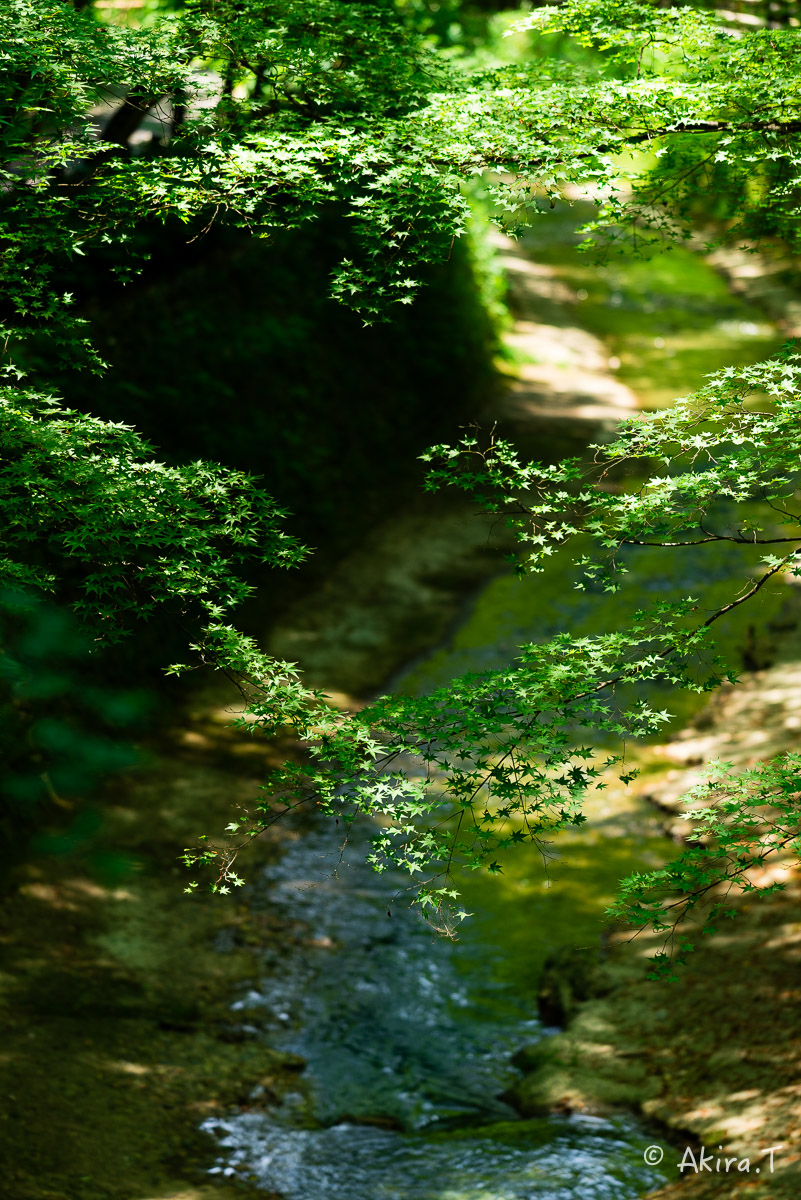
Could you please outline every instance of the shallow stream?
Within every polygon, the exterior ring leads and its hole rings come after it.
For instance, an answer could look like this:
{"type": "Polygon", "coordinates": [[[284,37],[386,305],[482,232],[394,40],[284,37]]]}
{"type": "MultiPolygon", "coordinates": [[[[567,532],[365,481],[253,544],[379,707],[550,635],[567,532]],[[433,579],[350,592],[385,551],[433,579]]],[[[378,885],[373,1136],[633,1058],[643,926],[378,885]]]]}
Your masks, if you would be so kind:
{"type": "Polygon", "coordinates": [[[274,1112],[251,1111],[207,1123],[224,1148],[217,1171],[254,1179],[290,1200],[520,1200],[527,1198],[602,1200],[637,1196],[662,1178],[643,1163],[643,1152],[652,1141],[632,1118],[603,1119],[579,1115],[520,1121],[500,1097],[517,1075],[509,1061],[517,1047],[547,1034],[532,1015],[536,1008],[532,995],[509,976],[502,934],[491,940],[469,933],[457,945],[435,937],[395,895],[404,881],[373,874],[363,863],[365,833],[349,844],[340,863],[340,838],[332,827],[301,835],[254,889],[253,907],[267,906],[290,921],[300,921],[309,935],[305,947],[270,966],[265,978],[234,1003],[249,1033],[308,1060],[303,1086],[274,1112]]]}
{"type": "MultiPolygon", "coordinates": [[[[550,883],[538,863],[517,861],[500,880],[467,880],[465,898],[476,914],[456,944],[434,936],[402,901],[403,880],[373,874],[362,862],[369,830],[353,835],[340,859],[342,832],[328,825],[297,832],[282,857],[250,890],[253,909],[269,908],[300,933],[284,955],[265,960],[263,976],[233,1002],[246,1035],[302,1056],[307,1062],[296,1092],[270,1110],[255,1093],[252,1108],[206,1123],[221,1145],[216,1174],[242,1177],[291,1200],[633,1200],[667,1178],[643,1162],[644,1150],[660,1138],[631,1117],[598,1118],[574,1113],[521,1121],[501,1097],[517,1076],[511,1060],[517,1048],[550,1034],[536,1020],[536,980],[547,952],[560,945],[597,943],[614,882],[637,864],[656,862],[670,851],[652,811],[619,791],[595,806],[587,829],[569,839],[550,883]]],[[[731,361],[752,361],[774,350],[780,339],[768,321],[734,297],[701,258],[681,249],[654,265],[621,263],[599,270],[575,255],[575,219],[558,214],[527,243],[573,298],[567,304],[546,299],[539,320],[574,324],[598,337],[609,352],[610,366],[635,392],[643,407],[657,407],[700,384],[699,375],[731,361]]],[[[584,633],[609,622],[609,605],[570,591],[567,562],[541,583],[521,585],[505,574],[485,587],[445,644],[395,678],[406,690],[423,690],[462,670],[485,668],[510,659],[517,643],[548,635],[566,619],[566,596],[577,596],[570,615],[584,633]]],[[[664,591],[664,565],[645,570],[646,588],[664,591]]],[[[335,651],[328,679],[316,681],[337,690],[335,651]]],[[[685,582],[689,588],[698,565],[688,559],[685,582]]],[[[732,564],[711,565],[723,581],[732,564]]]]}

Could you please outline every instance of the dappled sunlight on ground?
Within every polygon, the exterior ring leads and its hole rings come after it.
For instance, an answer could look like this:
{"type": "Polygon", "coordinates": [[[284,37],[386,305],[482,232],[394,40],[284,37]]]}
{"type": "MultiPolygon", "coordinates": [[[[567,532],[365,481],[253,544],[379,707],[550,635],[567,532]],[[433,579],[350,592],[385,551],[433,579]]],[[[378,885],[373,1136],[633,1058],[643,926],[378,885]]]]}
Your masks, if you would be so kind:
{"type": "MultiPolygon", "coordinates": [[[[154,761],[123,786],[117,781],[89,840],[68,856],[40,855],[19,869],[18,886],[5,896],[0,919],[0,943],[5,968],[0,976],[0,1006],[4,1027],[0,1152],[7,1163],[0,1192],[10,1200],[169,1200],[248,1200],[248,1190],[193,1183],[210,1151],[210,1139],[197,1131],[202,1120],[244,1100],[256,1085],[269,1100],[283,1087],[282,1056],[240,1032],[228,1009],[231,993],[254,969],[254,954],[293,936],[293,931],[261,923],[257,930],[241,906],[185,897],[177,853],[206,825],[215,832],[230,818],[230,804],[253,797],[252,772],[243,775],[219,742],[214,748],[215,766],[193,760],[189,750],[154,761]],[[118,878],[102,877],[112,864],[118,878]]],[[[267,841],[251,852],[253,865],[272,856],[272,846],[267,841]]],[[[296,1063],[288,1079],[297,1088],[296,1063]]]]}
{"type": "Polygon", "coordinates": [[[497,233],[493,238],[508,280],[512,302],[517,318],[504,340],[513,352],[514,372],[510,384],[493,415],[503,423],[525,424],[529,436],[532,427],[547,421],[549,429],[569,422],[572,432],[590,440],[600,426],[631,415],[640,406],[636,395],[610,371],[609,351],[602,341],[579,324],[579,295],[562,280],[554,267],[532,261],[517,242],[497,233]],[[577,324],[569,324],[570,311],[575,311],[577,324]]]}

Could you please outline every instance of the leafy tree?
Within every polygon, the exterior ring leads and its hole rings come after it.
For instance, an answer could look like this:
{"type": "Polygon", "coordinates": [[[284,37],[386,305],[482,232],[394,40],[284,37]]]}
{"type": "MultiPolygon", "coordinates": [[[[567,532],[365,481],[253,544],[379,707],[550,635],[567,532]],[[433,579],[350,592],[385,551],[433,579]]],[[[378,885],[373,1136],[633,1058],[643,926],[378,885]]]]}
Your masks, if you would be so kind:
{"type": "MultiPolygon", "coordinates": [[[[611,639],[621,657],[600,675],[590,675],[577,649],[583,644],[562,634],[550,646],[551,655],[559,648],[572,669],[562,673],[562,693],[537,697],[538,721],[559,711],[565,724],[578,727],[588,685],[609,711],[642,715],[646,733],[668,715],[650,711],[620,687],[635,681],[664,679],[674,686],[705,690],[734,677],[710,651],[706,636],[715,623],[754,597],[777,574],[801,574],[801,510],[797,504],[801,455],[801,356],[789,348],[772,361],[717,372],[701,390],[648,419],[621,422],[615,439],[595,449],[592,463],[570,460],[549,467],[520,463],[507,443],[492,444],[484,451],[470,438],[457,447],[435,447],[429,485],[465,488],[488,512],[505,513],[519,540],[518,572],[543,571],[553,551],[578,539],[577,586],[617,591],[625,587],[625,575],[637,568],[628,548],[657,545],[675,553],[686,546],[722,543],[753,548],[752,578],[747,586],[732,586],[731,599],[713,608],[701,598],[659,601],[611,639]]],[[[691,792],[689,814],[698,824],[686,852],[663,869],[625,879],[612,913],[635,927],[651,926],[667,935],[667,943],[681,961],[692,946],[676,929],[712,893],[702,928],[711,932],[718,915],[735,915],[728,901],[729,885],[756,892],[748,872],[784,848],[801,849],[798,802],[800,756],[791,752],[758,769],[736,774],[729,764],[711,764],[709,782],[691,792]]],[[[523,688],[529,683],[525,669],[533,652],[540,659],[546,647],[525,647],[515,679],[523,688]]],[[[514,811],[529,815],[543,795],[537,786],[528,798],[522,788],[514,811]]],[[[483,822],[502,841],[501,809],[483,822]]],[[[665,949],[656,956],[656,973],[670,972],[671,956],[665,949]]],[[[547,766],[566,769],[548,750],[547,766]]],[[[604,637],[589,643],[597,649],[610,640],[604,637]]],[[[592,718],[598,733],[609,727],[592,718]]],[[[526,783],[538,764],[529,763],[526,783]]],[[[613,731],[625,737],[622,721],[613,731]]]]}
{"type": "MultiPolygon", "coordinates": [[[[3,69],[9,84],[2,133],[4,283],[6,509],[21,520],[4,545],[6,580],[32,591],[57,590],[101,640],[119,636],[138,609],[166,608],[190,619],[192,653],[236,675],[245,697],[249,730],[291,731],[307,742],[308,756],[268,781],[263,805],[229,827],[234,841],[187,857],[219,867],[215,888],[228,889],[238,837],[275,818],[276,804],[311,797],[339,816],[381,815],[374,864],[398,863],[420,878],[418,900],[447,929],[460,913],[450,870],[456,860],[497,870],[497,849],[516,843],[536,845],[566,824],[580,822],[582,797],[621,756],[595,752],[589,742],[651,733],[665,717],[649,704],[642,686],[656,681],[703,690],[715,687],[727,671],[708,650],[711,625],[748,595],[703,616],[697,599],[661,603],[608,635],[525,647],[509,669],[464,679],[421,700],[389,697],[346,719],[226,622],[243,589],[232,567],[253,550],[279,565],[298,561],[301,551],[279,531],[281,512],[247,478],[202,466],[171,471],[152,462],[131,431],[65,412],[20,373],[33,339],[77,369],[102,370],[64,284],[80,262],[126,279],[152,223],[178,220],[196,237],[220,221],[264,237],[335,211],[351,226],[353,248],[333,269],[331,294],[370,321],[389,319],[396,304],[412,304],[426,264],[446,261],[467,220],[466,184],[481,175],[506,227],[534,218],[578,187],[599,201],[587,242],[607,252],[654,254],[689,236],[702,213],[716,216],[715,241],[772,238],[794,251],[799,243],[800,30],[769,14],[765,27],[725,22],[701,8],[624,0],[571,0],[525,13],[515,27],[532,51],[511,61],[469,52],[427,17],[428,7],[394,0],[195,0],[134,27],[102,23],[91,6],[52,0],[4,0],[3,69]],[[560,37],[583,50],[569,59],[552,52],[560,37]]],[[[509,446],[468,443],[432,450],[431,486],[456,485],[509,516],[521,536],[520,570],[536,569],[556,543],[587,533],[597,549],[578,552],[580,572],[613,588],[621,575],[619,548],[649,542],[671,547],[691,540],[769,543],[779,548],[754,575],[750,596],[772,575],[798,566],[798,357],[790,351],[776,361],[718,375],[662,417],[623,425],[616,440],[597,450],[605,474],[587,477],[581,464],[520,465],[509,446]],[[748,506],[757,499],[776,517],[757,519],[748,506]]],[[[743,778],[719,767],[704,795],[703,839],[666,872],[627,881],[618,908],[631,922],[663,921],[662,891],[680,892],[679,912],[726,878],[746,882],[743,870],[777,845],[795,844],[797,760],[790,758],[743,778]],[[753,813],[769,802],[777,815],[766,838],[753,813]]]]}

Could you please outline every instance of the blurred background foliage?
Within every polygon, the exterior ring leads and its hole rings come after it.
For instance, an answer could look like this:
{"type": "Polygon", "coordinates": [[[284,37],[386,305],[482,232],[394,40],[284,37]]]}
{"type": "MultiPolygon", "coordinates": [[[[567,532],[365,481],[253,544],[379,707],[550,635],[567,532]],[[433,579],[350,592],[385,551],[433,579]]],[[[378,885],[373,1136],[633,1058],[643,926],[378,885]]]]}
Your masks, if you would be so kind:
{"type": "Polygon", "coordinates": [[[149,727],[159,705],[154,690],[140,684],[120,685],[119,663],[93,655],[90,641],[71,613],[59,605],[11,592],[0,593],[0,755],[4,767],[0,777],[0,837],[5,852],[0,857],[0,886],[9,871],[29,850],[50,855],[88,855],[87,867],[105,880],[121,866],[107,848],[93,853],[94,836],[102,825],[97,787],[142,760],[134,740],[149,727]]]}

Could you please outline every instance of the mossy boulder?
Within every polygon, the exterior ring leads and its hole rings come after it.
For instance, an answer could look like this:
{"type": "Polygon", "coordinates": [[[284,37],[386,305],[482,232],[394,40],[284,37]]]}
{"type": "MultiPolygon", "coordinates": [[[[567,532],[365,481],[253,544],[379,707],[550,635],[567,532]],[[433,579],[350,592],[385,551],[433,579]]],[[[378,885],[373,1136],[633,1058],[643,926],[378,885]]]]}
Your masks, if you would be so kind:
{"type": "Polygon", "coordinates": [[[596,1039],[598,1031],[581,1028],[580,1022],[573,1024],[569,1032],[544,1038],[538,1043],[524,1048],[516,1057],[516,1063],[526,1071],[524,1078],[506,1093],[503,1097],[525,1117],[536,1117],[552,1111],[606,1113],[617,1109],[637,1107],[660,1092],[660,1081],[651,1075],[637,1049],[596,1039]]]}

